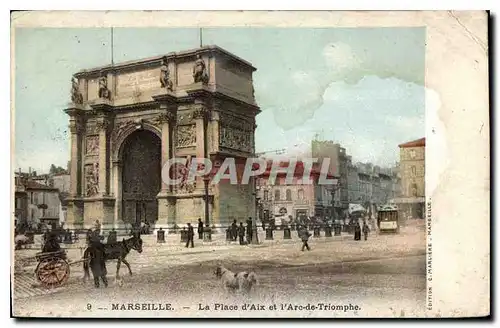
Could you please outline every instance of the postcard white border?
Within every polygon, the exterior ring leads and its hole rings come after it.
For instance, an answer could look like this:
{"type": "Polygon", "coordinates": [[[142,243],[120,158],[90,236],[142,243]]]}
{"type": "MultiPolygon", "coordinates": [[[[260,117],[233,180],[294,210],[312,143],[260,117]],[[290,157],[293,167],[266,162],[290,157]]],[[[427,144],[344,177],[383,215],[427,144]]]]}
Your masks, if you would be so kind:
{"type": "Polygon", "coordinates": [[[204,12],[198,14],[199,21],[191,22],[187,19],[193,13],[183,12],[167,13],[124,12],[96,13],[45,12],[36,14],[26,13],[16,19],[15,24],[21,26],[81,27],[88,26],[232,26],[236,25],[255,26],[283,26],[298,25],[311,27],[328,26],[336,27],[359,26],[427,26],[426,81],[427,110],[437,114],[432,121],[426,120],[427,130],[426,173],[436,175],[437,182],[431,191],[427,180],[427,198],[432,200],[433,306],[428,316],[471,316],[489,314],[490,258],[489,221],[489,192],[490,188],[489,169],[488,58],[482,43],[487,45],[487,39],[484,12],[475,12],[471,18],[467,13],[453,13],[454,17],[446,12],[398,12],[397,15],[383,12],[240,12],[235,15],[229,12],[204,12]],[[432,146],[444,144],[447,155],[447,162],[435,155],[443,153],[432,146]],[[435,95],[436,103],[429,104],[429,94],[435,95]],[[430,134],[429,127],[434,127],[430,134]]]}

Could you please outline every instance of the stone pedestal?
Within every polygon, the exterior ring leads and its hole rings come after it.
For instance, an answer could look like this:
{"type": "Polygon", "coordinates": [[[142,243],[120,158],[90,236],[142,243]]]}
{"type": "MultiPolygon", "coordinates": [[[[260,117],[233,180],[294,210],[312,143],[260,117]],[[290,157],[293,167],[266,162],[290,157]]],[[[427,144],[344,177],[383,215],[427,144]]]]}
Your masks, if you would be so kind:
{"type": "Polygon", "coordinates": [[[84,211],[83,215],[84,219],[84,228],[86,229],[93,228],[96,220],[99,220],[102,226],[101,233],[109,231],[115,227],[114,208],[115,203],[115,199],[110,197],[97,197],[95,198],[87,198],[83,200],[84,205],[83,207],[84,211]]]}
{"type": "Polygon", "coordinates": [[[67,206],[67,215],[65,225],[66,228],[71,230],[80,229],[84,229],[83,213],[84,209],[82,200],[70,199],[67,206]]]}
{"type": "Polygon", "coordinates": [[[212,240],[212,228],[208,227],[204,227],[203,234],[203,241],[206,242],[211,242],[212,240]]]}
{"type": "Polygon", "coordinates": [[[273,230],[269,228],[267,229],[266,230],[266,240],[273,240],[273,230]]]}
{"type": "Polygon", "coordinates": [[[284,233],[284,239],[291,239],[291,232],[290,228],[286,227],[285,227],[283,231],[284,233]]]}
{"type": "Polygon", "coordinates": [[[158,203],[158,218],[156,222],[154,228],[156,232],[159,228],[167,229],[171,225],[175,224],[175,199],[173,199],[169,193],[160,192],[157,197],[158,203]]]}
{"type": "Polygon", "coordinates": [[[165,243],[165,230],[164,232],[163,228],[160,228],[157,232],[157,243],[165,243]]]}

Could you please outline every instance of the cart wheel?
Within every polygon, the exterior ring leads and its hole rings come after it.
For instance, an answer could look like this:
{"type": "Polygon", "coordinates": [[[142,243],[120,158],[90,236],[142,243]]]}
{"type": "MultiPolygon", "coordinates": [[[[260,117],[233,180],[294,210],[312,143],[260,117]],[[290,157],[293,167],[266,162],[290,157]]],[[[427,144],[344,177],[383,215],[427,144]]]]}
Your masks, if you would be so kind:
{"type": "Polygon", "coordinates": [[[70,267],[68,263],[62,258],[48,258],[40,261],[36,269],[36,278],[44,287],[49,288],[53,288],[58,287],[62,285],[66,282],[69,277],[70,273],[70,267]]]}

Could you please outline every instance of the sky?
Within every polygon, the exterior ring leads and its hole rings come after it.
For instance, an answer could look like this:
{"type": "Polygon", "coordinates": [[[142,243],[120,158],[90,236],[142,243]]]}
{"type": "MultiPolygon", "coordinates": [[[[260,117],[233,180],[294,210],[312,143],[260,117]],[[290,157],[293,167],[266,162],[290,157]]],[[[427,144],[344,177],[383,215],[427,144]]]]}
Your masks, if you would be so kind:
{"type": "MultiPolygon", "coordinates": [[[[315,138],[340,142],[355,162],[370,162],[383,166],[392,166],[399,158],[398,144],[423,137],[425,133],[425,93],[424,89],[425,63],[425,28],[217,28],[203,29],[203,44],[215,44],[252,63],[257,69],[253,77],[257,103],[262,112],[257,116],[256,151],[260,152],[285,148],[289,154],[303,154],[310,146],[310,141],[315,138]]],[[[111,64],[111,31],[105,28],[18,28],[15,32],[15,134],[14,169],[20,168],[24,171],[31,167],[39,172],[47,172],[51,164],[65,167],[69,158],[69,145],[68,116],[63,112],[70,100],[71,75],[82,69],[111,64]]],[[[199,30],[191,28],[114,28],[114,63],[199,47],[199,30]]]]}

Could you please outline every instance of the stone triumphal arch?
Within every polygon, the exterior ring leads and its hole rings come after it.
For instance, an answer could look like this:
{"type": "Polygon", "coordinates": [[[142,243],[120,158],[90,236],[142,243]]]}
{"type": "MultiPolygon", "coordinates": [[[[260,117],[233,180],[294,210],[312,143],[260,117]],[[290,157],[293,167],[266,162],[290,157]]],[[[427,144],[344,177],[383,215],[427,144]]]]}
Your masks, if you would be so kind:
{"type": "Polygon", "coordinates": [[[67,226],[71,228],[88,228],[97,220],[103,223],[105,229],[120,227],[144,220],[155,226],[168,227],[204,219],[206,201],[211,225],[226,225],[234,219],[243,219],[255,213],[254,185],[232,185],[227,182],[209,186],[207,200],[204,180],[198,178],[192,183],[170,186],[161,181],[161,170],[164,163],[174,157],[192,158],[209,156],[213,163],[220,163],[227,157],[234,157],[239,164],[254,155],[255,117],[260,111],[255,102],[252,75],[255,69],[250,63],[216,46],[207,46],[202,48],[80,71],[74,75],[72,82],[71,103],[65,111],[70,116],[71,144],[71,190],[68,203],[67,226]]]}

